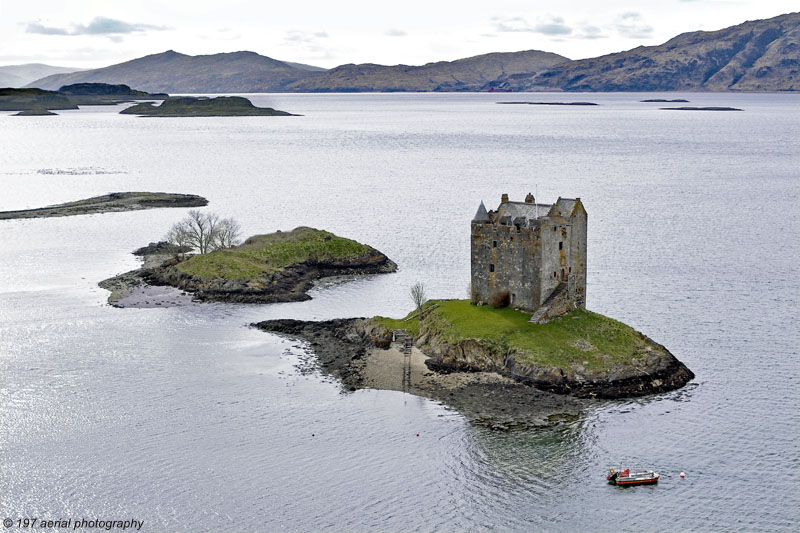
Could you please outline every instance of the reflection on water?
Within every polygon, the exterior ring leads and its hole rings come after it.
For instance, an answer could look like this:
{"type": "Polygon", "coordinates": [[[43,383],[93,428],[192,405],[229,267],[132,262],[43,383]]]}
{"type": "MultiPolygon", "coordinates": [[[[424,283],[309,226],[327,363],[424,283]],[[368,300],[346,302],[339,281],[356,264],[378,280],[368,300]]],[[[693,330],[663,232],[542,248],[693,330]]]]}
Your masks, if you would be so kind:
{"type": "Polygon", "coordinates": [[[389,530],[791,530],[798,517],[797,291],[799,156],[796,95],[689,95],[694,104],[744,107],[745,114],[664,114],[638,104],[641,95],[592,95],[594,108],[493,105],[506,95],[450,95],[253,95],[254,103],[305,114],[290,121],[215,119],[140,120],[99,109],[32,122],[0,115],[0,209],[35,207],[122,190],[157,190],[200,194],[212,201],[209,209],[239,219],[248,234],[313,225],[374,245],[399,264],[399,273],[318,284],[310,301],[266,306],[215,304],[159,309],[111,309],[96,282],[138,266],[130,251],[161,237],[183,209],[0,222],[0,514],[4,516],[142,518],[148,531],[389,530]],[[366,390],[345,394],[334,380],[309,370],[309,346],[251,329],[246,324],[272,318],[324,319],[348,316],[403,316],[411,305],[407,287],[422,280],[432,297],[462,298],[469,278],[467,224],[481,199],[491,206],[504,191],[518,198],[531,190],[543,201],[580,195],[589,210],[589,307],[635,326],[666,346],[699,376],[687,388],[657,397],[589,403],[580,416],[548,429],[500,432],[469,426],[460,415],[434,402],[396,392],[366,390]],[[653,468],[663,476],[656,487],[619,488],[605,484],[606,468],[623,463],[653,468]],[[776,464],[785,475],[776,483],[776,464]]]}

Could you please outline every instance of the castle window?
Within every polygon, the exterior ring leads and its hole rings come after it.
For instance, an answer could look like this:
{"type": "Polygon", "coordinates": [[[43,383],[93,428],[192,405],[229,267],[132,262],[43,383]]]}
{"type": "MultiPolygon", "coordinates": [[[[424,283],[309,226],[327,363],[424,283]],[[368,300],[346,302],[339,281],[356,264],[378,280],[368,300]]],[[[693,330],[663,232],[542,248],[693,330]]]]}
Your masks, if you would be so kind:
{"type": "Polygon", "coordinates": [[[562,241],[560,242],[559,243],[559,250],[563,250],[563,241],[562,241]]]}
{"type": "Polygon", "coordinates": [[[490,272],[494,272],[494,264],[490,264],[489,266],[489,270],[490,272]]]}
{"type": "Polygon", "coordinates": [[[497,241],[493,241],[493,246],[491,247],[496,248],[497,248],[497,241]]]}
{"type": "Polygon", "coordinates": [[[519,233],[520,233],[521,229],[520,231],[520,226],[518,225],[516,225],[516,232],[519,233]]]}
{"type": "Polygon", "coordinates": [[[555,232],[557,228],[555,227],[553,227],[553,231],[555,232]]]}

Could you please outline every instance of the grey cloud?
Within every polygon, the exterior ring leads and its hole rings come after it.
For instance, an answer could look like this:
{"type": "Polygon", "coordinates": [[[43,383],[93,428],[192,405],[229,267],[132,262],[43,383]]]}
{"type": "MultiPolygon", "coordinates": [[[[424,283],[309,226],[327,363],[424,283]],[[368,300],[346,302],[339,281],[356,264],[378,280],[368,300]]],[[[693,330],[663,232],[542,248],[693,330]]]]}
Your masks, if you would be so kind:
{"type": "Polygon", "coordinates": [[[582,26],[579,30],[576,36],[582,39],[589,39],[587,40],[607,38],[607,37],[603,32],[601,28],[594,26],[589,25],[587,26],[582,26]]]}
{"type": "Polygon", "coordinates": [[[121,34],[137,32],[149,30],[164,30],[168,27],[146,24],[127,23],[123,21],[101,17],[96,17],[87,25],[80,25],[76,26],[73,34],[88,34],[92,35],[103,34],[121,34]]]}
{"type": "Polygon", "coordinates": [[[391,28],[384,33],[384,35],[394,37],[402,37],[407,35],[407,32],[404,31],[399,29],[393,28],[391,28]]]}
{"type": "Polygon", "coordinates": [[[32,22],[27,25],[25,32],[30,33],[48,35],[68,35],[70,34],[66,29],[53,27],[48,27],[41,24],[37,22],[32,22]]]}
{"type": "Polygon", "coordinates": [[[329,48],[326,43],[320,42],[330,36],[325,31],[313,32],[309,32],[298,30],[290,30],[284,34],[282,45],[292,46],[296,53],[303,55],[312,60],[327,59],[331,57],[329,48]]]}
{"type": "Polygon", "coordinates": [[[537,33],[547,35],[568,35],[572,33],[573,29],[565,24],[563,17],[551,17],[549,21],[540,23],[532,26],[522,17],[514,17],[503,19],[493,16],[492,21],[495,27],[495,31],[507,33],[510,32],[518,32],[537,33]]]}
{"type": "Polygon", "coordinates": [[[554,23],[543,24],[539,24],[534,27],[534,32],[548,35],[568,35],[572,33],[572,28],[560,23],[552,22],[554,23]]]}
{"type": "Polygon", "coordinates": [[[636,12],[627,12],[619,15],[614,27],[619,34],[625,37],[637,39],[643,39],[650,38],[653,33],[653,29],[650,25],[646,24],[640,14],[636,12]]]}
{"type": "Polygon", "coordinates": [[[72,25],[71,29],[45,26],[37,22],[30,22],[26,28],[26,32],[50,35],[106,35],[117,36],[111,40],[120,41],[119,35],[145,31],[150,30],[165,30],[170,29],[167,27],[148,24],[134,23],[130,23],[114,19],[103,17],[96,17],[88,24],[84,25],[82,24],[72,25]]]}

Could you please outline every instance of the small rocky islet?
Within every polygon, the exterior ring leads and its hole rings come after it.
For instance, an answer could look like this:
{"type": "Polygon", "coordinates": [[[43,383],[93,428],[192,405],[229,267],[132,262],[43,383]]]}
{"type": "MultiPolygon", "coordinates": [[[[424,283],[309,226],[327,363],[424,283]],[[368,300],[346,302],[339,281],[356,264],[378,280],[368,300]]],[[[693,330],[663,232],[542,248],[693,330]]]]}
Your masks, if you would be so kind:
{"type": "Polygon", "coordinates": [[[0,220],[31,218],[43,218],[117,212],[170,207],[200,207],[208,205],[208,200],[200,196],[191,194],[154,192],[115,192],[86,199],[38,208],[0,212],[0,220]]]}
{"type": "MultiPolygon", "coordinates": [[[[108,302],[119,307],[136,307],[136,303],[127,298],[136,287],[170,287],[191,295],[192,300],[204,302],[267,303],[302,301],[310,299],[308,292],[317,280],[327,277],[388,273],[396,271],[397,265],[385,255],[372,247],[325,231],[307,227],[298,227],[291,231],[252,236],[240,245],[203,254],[187,255],[184,250],[166,243],[154,244],[136,251],[145,258],[142,268],[102,281],[99,286],[112,291],[108,302]]],[[[170,294],[160,305],[169,305],[173,300],[170,294]]]]}
{"type": "Polygon", "coordinates": [[[148,102],[139,103],[123,110],[119,113],[153,117],[222,117],[245,116],[299,116],[284,111],[276,110],[272,108],[262,108],[254,106],[247,98],[235,96],[223,96],[210,98],[204,97],[182,97],[168,97],[158,106],[148,102]]]}

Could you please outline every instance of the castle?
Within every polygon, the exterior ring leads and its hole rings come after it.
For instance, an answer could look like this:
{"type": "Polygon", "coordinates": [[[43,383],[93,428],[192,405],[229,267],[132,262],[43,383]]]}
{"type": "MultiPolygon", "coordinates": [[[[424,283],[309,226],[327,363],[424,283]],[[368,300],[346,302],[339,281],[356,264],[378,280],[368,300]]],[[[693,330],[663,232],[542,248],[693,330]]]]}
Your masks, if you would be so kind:
{"type": "Polygon", "coordinates": [[[559,198],[555,204],[537,204],[532,194],[527,195],[524,202],[509,202],[508,194],[503,194],[497,211],[487,211],[482,201],[471,223],[471,294],[473,302],[480,304],[505,304],[533,314],[531,321],[542,323],[580,307],[585,308],[586,294],[587,213],[579,198],[571,199],[559,198]]]}

